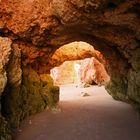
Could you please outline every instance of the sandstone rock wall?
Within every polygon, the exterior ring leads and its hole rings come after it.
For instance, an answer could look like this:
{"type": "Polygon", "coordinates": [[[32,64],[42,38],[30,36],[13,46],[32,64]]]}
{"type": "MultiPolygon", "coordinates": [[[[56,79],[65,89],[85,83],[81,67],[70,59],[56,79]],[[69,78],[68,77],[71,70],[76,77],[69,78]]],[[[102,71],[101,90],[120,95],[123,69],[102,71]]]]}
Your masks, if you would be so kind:
{"type": "Polygon", "coordinates": [[[0,37],[0,139],[5,139],[10,140],[11,138],[11,132],[9,126],[9,125],[4,117],[2,116],[1,111],[2,110],[1,105],[1,99],[2,93],[4,90],[6,86],[7,82],[7,73],[5,69],[7,64],[8,64],[11,52],[11,45],[12,41],[10,39],[6,38],[4,38],[0,37]]]}
{"type": "Polygon", "coordinates": [[[45,81],[41,79],[41,75],[37,74],[32,68],[28,68],[23,66],[22,59],[21,55],[22,55],[20,43],[12,43],[12,40],[8,38],[4,37],[0,37],[0,139],[5,140],[11,140],[12,138],[11,136],[13,133],[17,128],[22,120],[28,116],[37,112],[44,110],[47,106],[51,107],[55,107],[59,99],[59,88],[53,86],[53,81],[48,77],[46,77],[45,81]]]}
{"type": "Polygon", "coordinates": [[[74,69],[74,66],[75,62],[73,61],[67,61],[65,62],[61,65],[58,67],[54,67],[56,68],[51,69],[51,75],[53,79],[55,85],[61,85],[68,84],[72,84],[76,83],[76,73],[74,69]]]}
{"type": "Polygon", "coordinates": [[[109,84],[110,78],[105,69],[103,65],[104,64],[102,64],[96,59],[92,57],[93,58],[85,59],[84,62],[81,62],[81,70],[80,68],[81,74],[81,82],[86,84],[90,84],[95,83],[100,86],[103,85],[107,85],[108,82],[109,84]]]}
{"type": "MultiPolygon", "coordinates": [[[[21,63],[22,75],[27,74],[22,71],[25,69],[30,73],[49,73],[50,69],[56,65],[57,65],[56,61],[52,61],[52,57],[55,51],[62,45],[75,41],[85,41],[94,46],[96,50],[100,51],[105,60],[103,63],[110,77],[110,81],[106,87],[107,91],[116,99],[132,102],[136,104],[139,109],[140,107],[140,74],[139,70],[140,66],[140,17],[140,0],[115,0],[117,1],[109,0],[70,0],[20,0],[0,0],[0,37],[6,37],[12,40],[13,44],[18,44],[17,52],[10,54],[12,55],[19,56],[19,60],[12,61],[16,63],[20,61],[19,49],[21,49],[21,63]],[[30,71],[31,68],[34,71],[30,71]]],[[[8,101],[9,97],[5,96],[1,101],[13,104],[17,97],[21,97],[18,91],[21,91],[21,87],[17,87],[13,86],[22,83],[25,87],[24,91],[29,90],[27,84],[20,82],[21,72],[19,67],[14,70],[20,74],[16,77],[9,73],[6,77],[7,71],[4,69],[6,61],[6,67],[10,65],[6,59],[3,65],[2,58],[5,54],[1,53],[2,47],[0,47],[0,95],[4,96],[3,91],[4,87],[6,86],[4,93],[9,96],[13,95],[14,99],[8,101]],[[8,91],[9,83],[11,83],[13,90],[8,91]],[[7,81],[7,76],[9,80],[14,80],[14,82],[7,81]]],[[[0,46],[5,42],[5,39],[0,39],[0,46]]],[[[30,76],[25,81],[30,82],[30,76]]],[[[19,105],[16,101],[17,111],[19,106],[19,105]]],[[[9,110],[9,117],[13,115],[9,110]]],[[[29,86],[33,87],[33,81],[29,86]]],[[[3,105],[0,109],[4,111],[3,105]]],[[[32,99],[36,97],[34,93],[32,99]]],[[[4,120],[2,116],[2,120],[4,120]]]]}
{"type": "Polygon", "coordinates": [[[11,52],[11,45],[12,41],[10,39],[6,38],[4,38],[0,37],[0,97],[1,95],[1,94],[3,91],[6,85],[7,81],[6,71],[5,69],[6,65],[9,61],[9,59],[11,52]]]}
{"type": "Polygon", "coordinates": [[[56,67],[51,70],[51,74],[53,78],[54,82],[54,84],[58,85],[69,84],[75,84],[80,86],[88,85],[92,85],[90,84],[95,83],[99,85],[107,85],[108,81],[109,83],[110,78],[107,73],[103,65],[96,59],[92,57],[91,58],[87,58],[82,60],[68,61],[64,62],[63,64],[58,67],[56,67]],[[77,64],[79,65],[79,69],[75,69],[77,64]]]}

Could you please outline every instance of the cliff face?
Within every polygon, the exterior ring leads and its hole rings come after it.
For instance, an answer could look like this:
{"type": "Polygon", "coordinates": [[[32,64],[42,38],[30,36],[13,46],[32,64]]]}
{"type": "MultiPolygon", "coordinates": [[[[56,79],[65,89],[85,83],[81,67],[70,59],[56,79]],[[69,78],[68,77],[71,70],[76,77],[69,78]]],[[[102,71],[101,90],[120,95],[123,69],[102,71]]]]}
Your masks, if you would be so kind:
{"type": "MultiPolygon", "coordinates": [[[[2,114],[10,124],[14,127],[16,127],[22,119],[31,114],[41,110],[46,106],[47,102],[41,92],[44,82],[41,78],[40,74],[44,74],[49,73],[50,69],[56,65],[58,65],[55,61],[51,61],[56,50],[63,45],[75,41],[84,41],[89,43],[94,46],[95,49],[101,52],[105,61],[103,61],[105,67],[110,77],[110,81],[106,87],[108,93],[112,95],[115,99],[119,99],[125,101],[130,101],[136,104],[139,109],[140,105],[140,48],[140,0],[134,0],[129,1],[125,0],[103,0],[60,0],[1,0],[0,3],[0,78],[0,86],[1,110],[2,114]],[[21,106],[24,108],[29,107],[30,109],[22,113],[21,106]],[[31,104],[31,103],[36,97],[40,100],[31,104]],[[27,94],[29,90],[32,94],[27,94]],[[35,91],[34,87],[38,87],[35,91]],[[17,114],[21,114],[16,118],[17,114]]],[[[53,85],[44,89],[47,93],[51,92],[58,93],[58,87],[53,89],[53,85]]],[[[3,135],[3,139],[10,139],[8,138],[9,131],[6,131],[7,136],[3,135]]],[[[5,131],[5,125],[0,125],[3,126],[0,130],[4,135],[3,130],[5,131]]],[[[48,77],[46,81],[51,81],[48,77]]],[[[2,116],[0,120],[4,120],[2,116]]]]}

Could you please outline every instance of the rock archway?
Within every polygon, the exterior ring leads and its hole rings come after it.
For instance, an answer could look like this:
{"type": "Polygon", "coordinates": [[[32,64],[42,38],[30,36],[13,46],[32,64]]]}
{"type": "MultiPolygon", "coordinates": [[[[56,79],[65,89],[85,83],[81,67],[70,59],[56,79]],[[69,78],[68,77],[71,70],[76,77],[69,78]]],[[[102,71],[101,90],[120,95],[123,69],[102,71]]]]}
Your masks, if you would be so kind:
{"type": "MultiPolygon", "coordinates": [[[[96,50],[100,51],[106,61],[105,67],[111,78],[110,82],[106,87],[108,93],[112,95],[115,99],[119,99],[125,101],[130,101],[134,103],[139,107],[140,101],[140,74],[139,70],[140,66],[140,22],[139,18],[140,8],[140,0],[134,0],[129,1],[125,0],[116,0],[116,2],[109,0],[77,0],[60,0],[62,1],[54,0],[53,1],[47,0],[1,0],[0,3],[0,52],[0,97],[1,101],[0,108],[1,112],[0,116],[1,122],[0,126],[1,126],[0,132],[3,139],[10,139],[10,129],[8,129],[6,119],[10,127],[15,128],[19,125],[20,121],[29,115],[42,110],[46,107],[47,102],[42,94],[36,94],[39,93],[43,93],[42,88],[44,84],[37,75],[43,73],[48,73],[51,67],[50,60],[56,49],[65,44],[75,41],[85,41],[94,46],[96,50]],[[38,101],[33,100],[37,97],[38,101]],[[31,92],[31,98],[28,98],[31,92]],[[33,87],[37,87],[36,91],[33,87]]],[[[51,78],[47,84],[49,87],[49,92],[58,92],[58,88],[51,85],[51,78]]]]}

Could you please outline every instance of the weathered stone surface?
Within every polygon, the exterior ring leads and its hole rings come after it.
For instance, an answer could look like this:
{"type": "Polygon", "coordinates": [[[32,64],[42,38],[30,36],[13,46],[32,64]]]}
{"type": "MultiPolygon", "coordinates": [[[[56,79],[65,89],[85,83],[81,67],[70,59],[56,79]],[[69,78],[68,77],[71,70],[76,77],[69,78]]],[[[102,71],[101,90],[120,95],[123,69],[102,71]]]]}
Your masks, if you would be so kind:
{"type": "Polygon", "coordinates": [[[134,101],[138,104],[140,103],[140,82],[138,77],[140,76],[140,72],[138,71],[134,71],[132,68],[128,73],[128,80],[129,78],[128,83],[128,89],[127,93],[130,99],[134,101]]]}
{"type": "Polygon", "coordinates": [[[94,84],[103,85],[107,85],[108,81],[109,83],[110,78],[107,73],[103,65],[96,59],[92,57],[91,58],[87,58],[82,60],[68,61],[64,62],[63,64],[58,67],[56,67],[51,70],[51,74],[53,78],[54,82],[54,84],[58,85],[69,84],[76,84],[80,86],[81,85],[90,85],[94,83],[94,84]],[[77,65],[78,63],[78,67],[76,70],[77,65]]]}
{"type": "Polygon", "coordinates": [[[55,51],[51,48],[38,48],[34,45],[29,43],[23,42],[17,42],[18,45],[21,50],[22,54],[22,65],[25,67],[29,65],[35,70],[39,73],[49,73],[50,69],[55,65],[52,66],[49,62],[49,61],[52,56],[54,52],[55,51]]]}
{"type": "Polygon", "coordinates": [[[93,48],[95,47],[85,42],[79,41],[81,42],[75,42],[67,44],[63,46],[56,50],[54,54],[52,56],[49,61],[49,65],[52,66],[56,66],[63,63],[63,62],[67,61],[78,60],[86,58],[94,57],[98,59],[99,61],[103,62],[104,60],[102,54],[98,51],[93,48]]]}
{"type": "Polygon", "coordinates": [[[9,63],[7,67],[7,72],[8,82],[14,86],[16,87],[20,86],[22,80],[22,76],[21,63],[21,51],[17,44],[13,44],[12,46],[12,50],[11,57],[9,63]]]}
{"type": "Polygon", "coordinates": [[[57,67],[55,67],[52,69],[51,70],[51,75],[53,79],[54,84],[57,85],[71,84],[75,83],[75,84],[77,83],[76,72],[74,68],[74,66],[76,63],[76,61],[65,61],[64,63],[57,67]]]}
{"type": "Polygon", "coordinates": [[[3,67],[3,65],[0,61],[0,95],[1,95],[6,85],[7,81],[6,73],[3,67]]]}
{"type": "Polygon", "coordinates": [[[7,81],[6,70],[5,71],[6,65],[8,63],[11,52],[11,45],[12,41],[8,38],[4,38],[0,37],[0,96],[3,91],[6,85],[7,81]]]}
{"type": "Polygon", "coordinates": [[[9,126],[7,122],[4,117],[3,118],[0,114],[0,139],[3,140],[12,140],[11,133],[9,126]]]}
{"type": "MultiPolygon", "coordinates": [[[[41,73],[49,73],[49,71],[52,67],[52,64],[58,65],[50,60],[56,50],[61,46],[65,44],[69,43],[73,41],[85,41],[93,45],[95,49],[101,52],[105,61],[103,62],[106,69],[110,77],[110,81],[106,87],[107,91],[116,99],[127,100],[135,102],[140,106],[140,77],[139,73],[140,63],[140,20],[139,16],[140,10],[140,0],[133,0],[129,1],[119,0],[114,1],[112,0],[64,0],[16,0],[0,0],[0,36],[10,38],[15,44],[15,40],[21,50],[22,55],[21,59],[21,63],[26,69],[30,68],[34,70],[33,71],[41,73]]],[[[0,72],[2,79],[0,92],[3,92],[3,88],[5,85],[6,78],[5,71],[3,71],[3,62],[0,62],[0,68],[2,71],[0,72]]],[[[21,91],[22,90],[17,88],[13,91],[17,95],[18,91],[17,90],[21,91]]],[[[18,79],[20,76],[15,80],[18,83],[20,83],[18,79]]],[[[8,101],[12,103],[15,99],[8,101]]],[[[29,90],[26,84],[25,88],[29,90]]],[[[16,96],[13,93],[12,96],[16,96]]],[[[32,99],[35,97],[34,95],[32,99]]],[[[18,106],[19,104],[15,105],[18,106]]]]}
{"type": "Polygon", "coordinates": [[[23,69],[23,74],[22,85],[17,87],[17,86],[11,84],[13,83],[8,83],[8,84],[5,91],[4,92],[2,99],[3,114],[4,114],[10,124],[11,128],[14,130],[18,127],[20,122],[26,117],[32,114],[39,112],[43,110],[49,105],[52,107],[56,106],[57,103],[59,99],[59,89],[58,87],[54,87],[52,82],[50,82],[50,78],[47,77],[45,80],[46,81],[42,81],[40,77],[33,69],[30,68],[26,69],[27,68],[23,69]]]}
{"type": "Polygon", "coordinates": [[[53,80],[51,76],[49,75],[51,74],[41,74],[40,77],[43,83],[43,92],[42,93],[43,97],[48,101],[46,101],[48,106],[51,107],[56,107],[57,104],[59,100],[59,87],[58,86],[54,86],[53,80]]]}
{"type": "Polygon", "coordinates": [[[8,122],[5,119],[2,115],[1,112],[1,96],[7,83],[7,79],[6,66],[8,64],[10,55],[11,53],[11,47],[12,41],[8,38],[0,37],[0,139],[5,140],[11,140],[11,133],[8,122]]]}
{"type": "Polygon", "coordinates": [[[107,84],[110,80],[110,78],[105,69],[103,65],[104,64],[102,64],[96,59],[92,57],[93,58],[87,59],[85,59],[84,62],[81,62],[81,70],[80,68],[81,74],[81,79],[82,83],[89,84],[96,83],[96,84],[101,86],[102,85],[107,85],[107,84]]]}

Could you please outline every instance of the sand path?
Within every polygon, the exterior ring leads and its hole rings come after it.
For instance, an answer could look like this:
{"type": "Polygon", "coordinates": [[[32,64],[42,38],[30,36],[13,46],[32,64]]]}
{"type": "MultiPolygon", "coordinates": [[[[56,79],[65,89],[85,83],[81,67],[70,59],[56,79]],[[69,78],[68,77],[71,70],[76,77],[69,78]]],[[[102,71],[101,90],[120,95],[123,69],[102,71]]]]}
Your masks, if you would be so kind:
{"type": "Polygon", "coordinates": [[[137,114],[132,108],[131,106],[125,103],[113,100],[111,96],[108,95],[103,87],[98,87],[94,86],[89,88],[77,88],[71,85],[61,86],[61,100],[59,104],[60,109],[52,111],[46,110],[34,116],[28,118],[22,125],[15,139],[16,140],[140,140],[140,119],[137,114]],[[81,94],[88,93],[90,96],[83,97],[81,94]]]}

